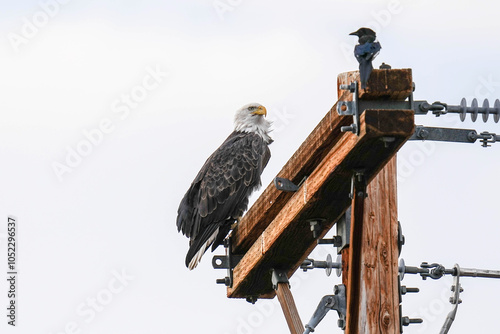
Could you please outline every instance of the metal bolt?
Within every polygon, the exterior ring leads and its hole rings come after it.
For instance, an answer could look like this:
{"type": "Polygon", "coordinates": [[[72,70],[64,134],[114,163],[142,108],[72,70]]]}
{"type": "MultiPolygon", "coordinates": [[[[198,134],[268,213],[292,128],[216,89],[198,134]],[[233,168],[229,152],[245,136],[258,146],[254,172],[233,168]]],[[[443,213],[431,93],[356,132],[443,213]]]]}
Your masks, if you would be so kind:
{"type": "Polygon", "coordinates": [[[344,84],[340,85],[340,89],[343,90],[349,90],[350,92],[354,92],[355,90],[355,83],[350,83],[352,84],[344,84]]]}
{"type": "Polygon", "coordinates": [[[258,299],[256,296],[247,296],[246,299],[246,301],[252,304],[255,304],[258,299]]]}
{"type": "Polygon", "coordinates": [[[333,244],[334,247],[339,247],[342,243],[342,237],[340,236],[334,236],[330,239],[320,239],[318,240],[318,244],[333,244]]]}
{"type": "Polygon", "coordinates": [[[473,131],[469,132],[467,137],[470,142],[474,142],[478,137],[477,133],[476,131],[473,131]]]}
{"type": "Polygon", "coordinates": [[[401,324],[404,326],[409,326],[410,324],[421,323],[423,322],[423,319],[417,318],[410,318],[406,316],[405,316],[401,318],[401,324]]]}
{"type": "Polygon", "coordinates": [[[313,218],[315,219],[310,219],[308,220],[310,224],[310,229],[312,232],[313,238],[316,239],[319,237],[319,233],[321,230],[321,222],[325,220],[321,218],[313,218]]]}
{"type": "Polygon", "coordinates": [[[341,128],[341,132],[351,132],[356,133],[357,131],[357,126],[354,124],[353,124],[349,126],[342,126],[341,128]]]}
{"type": "Polygon", "coordinates": [[[395,142],[396,138],[394,137],[382,137],[381,139],[384,144],[384,147],[387,148],[389,147],[389,143],[391,143],[395,142]]]}
{"type": "Polygon", "coordinates": [[[401,286],[401,294],[404,295],[407,293],[417,293],[419,292],[419,288],[415,288],[411,287],[401,286]]]}
{"type": "Polygon", "coordinates": [[[216,279],[216,284],[224,284],[226,286],[230,286],[230,278],[228,277],[227,277],[220,279],[216,279]]]}

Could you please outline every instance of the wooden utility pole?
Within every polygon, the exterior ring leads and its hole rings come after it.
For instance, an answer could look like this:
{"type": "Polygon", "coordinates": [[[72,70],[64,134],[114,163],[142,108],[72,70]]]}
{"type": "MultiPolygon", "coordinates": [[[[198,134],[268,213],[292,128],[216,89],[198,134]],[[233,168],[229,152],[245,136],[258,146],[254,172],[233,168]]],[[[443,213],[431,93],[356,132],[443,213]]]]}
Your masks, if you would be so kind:
{"type": "MultiPolygon", "coordinates": [[[[344,272],[343,281],[347,288],[347,299],[346,334],[370,333],[391,334],[400,332],[398,277],[398,246],[397,242],[398,224],[397,216],[396,157],[394,156],[367,186],[364,170],[360,169],[354,172],[351,211],[351,226],[350,247],[343,251],[343,261],[348,267],[347,273],[344,272]]],[[[399,100],[402,96],[392,95],[386,97],[370,96],[370,91],[376,91],[382,87],[387,87],[387,82],[384,77],[385,72],[381,71],[370,79],[368,86],[369,92],[360,91],[360,100],[399,100]]],[[[353,80],[353,71],[339,76],[338,85],[349,85],[353,80]]]]}
{"type": "Polygon", "coordinates": [[[366,189],[367,198],[354,194],[351,227],[351,245],[364,245],[360,247],[351,247],[349,259],[349,271],[347,283],[347,319],[346,334],[369,333],[399,333],[400,326],[399,311],[398,274],[398,248],[397,241],[398,231],[397,208],[396,175],[396,158],[394,156],[370,183],[366,189]]]}
{"type": "MultiPolygon", "coordinates": [[[[352,204],[350,248],[343,251],[343,281],[347,287],[347,334],[374,333],[393,334],[399,331],[397,276],[397,214],[396,209],[395,154],[414,132],[414,110],[393,110],[373,109],[361,110],[356,133],[340,131],[342,127],[353,123],[353,116],[339,116],[336,103],[286,164],[278,175],[300,186],[296,192],[281,192],[271,183],[243,218],[232,234],[232,247],[234,254],[243,256],[232,272],[231,284],[227,291],[228,298],[246,298],[251,301],[260,298],[273,298],[277,293],[292,334],[299,333],[303,328],[287,283],[280,282],[277,288],[273,288],[271,273],[279,269],[289,279],[317,244],[318,239],[323,237],[352,204]],[[320,223],[315,234],[311,233],[310,219],[319,219],[320,223]],[[349,196],[353,174],[358,177],[351,200],[349,196]]],[[[374,106],[387,100],[404,101],[413,91],[411,69],[396,70],[374,70],[368,82],[368,90],[359,90],[358,99],[368,101],[374,106]]],[[[347,101],[353,98],[351,93],[340,89],[340,85],[348,85],[354,81],[359,81],[359,72],[342,73],[338,78],[339,100],[347,101]]]]}

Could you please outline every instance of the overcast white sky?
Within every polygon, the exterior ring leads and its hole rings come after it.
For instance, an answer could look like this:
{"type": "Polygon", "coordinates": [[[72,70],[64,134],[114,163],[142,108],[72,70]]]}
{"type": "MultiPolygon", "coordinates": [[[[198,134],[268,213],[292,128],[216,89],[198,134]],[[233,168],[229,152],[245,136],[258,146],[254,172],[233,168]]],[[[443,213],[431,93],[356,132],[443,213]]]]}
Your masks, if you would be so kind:
{"type": "MultiPolygon", "coordinates": [[[[266,186],[337,99],[336,78],[339,73],[358,68],[351,51],[356,41],[349,33],[364,25],[373,27],[383,47],[373,66],[386,62],[397,68],[412,68],[416,85],[415,98],[459,104],[461,97],[500,99],[499,32],[498,7],[489,1],[256,1],[231,0],[165,1],[28,0],[0,4],[0,85],[1,93],[0,170],[0,268],[6,268],[5,234],[8,214],[19,220],[19,304],[17,328],[6,325],[7,281],[0,279],[1,333],[207,333],[214,334],[287,333],[287,327],[277,301],[260,301],[255,305],[225,298],[225,288],[214,283],[226,273],[211,269],[211,254],[206,254],[199,268],[189,273],[183,264],[188,241],[175,230],[177,205],[206,158],[231,132],[234,111],[248,102],[258,102],[266,106],[275,126],[271,160],[262,178],[266,186]]],[[[399,216],[407,240],[402,255],[410,266],[425,261],[472,268],[500,269],[498,197],[500,145],[485,149],[478,144],[410,142],[399,151],[399,216]]],[[[463,303],[450,333],[493,333],[499,310],[500,281],[463,278],[463,303]]],[[[424,324],[406,328],[404,333],[437,333],[451,307],[448,301],[451,277],[429,282],[406,276],[404,284],[421,287],[421,294],[404,296],[403,314],[424,317],[424,324]]],[[[292,290],[304,324],[308,321],[321,297],[341,281],[314,271],[292,277],[292,290]]],[[[500,133],[500,127],[491,120],[461,123],[455,114],[435,119],[432,115],[417,117],[417,124],[459,127],[500,133]]],[[[337,315],[331,311],[315,331],[320,334],[336,332],[337,315]]],[[[317,249],[317,259],[324,260],[329,248],[317,249]]]]}

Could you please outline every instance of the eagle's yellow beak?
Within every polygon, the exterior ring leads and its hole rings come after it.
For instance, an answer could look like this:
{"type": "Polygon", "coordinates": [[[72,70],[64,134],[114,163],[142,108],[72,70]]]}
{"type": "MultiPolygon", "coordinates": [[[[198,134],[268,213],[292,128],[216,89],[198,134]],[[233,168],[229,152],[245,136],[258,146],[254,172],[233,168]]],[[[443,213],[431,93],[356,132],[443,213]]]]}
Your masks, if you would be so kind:
{"type": "Polygon", "coordinates": [[[265,107],[263,106],[259,106],[255,111],[250,114],[257,115],[262,115],[267,116],[267,111],[265,107]]]}

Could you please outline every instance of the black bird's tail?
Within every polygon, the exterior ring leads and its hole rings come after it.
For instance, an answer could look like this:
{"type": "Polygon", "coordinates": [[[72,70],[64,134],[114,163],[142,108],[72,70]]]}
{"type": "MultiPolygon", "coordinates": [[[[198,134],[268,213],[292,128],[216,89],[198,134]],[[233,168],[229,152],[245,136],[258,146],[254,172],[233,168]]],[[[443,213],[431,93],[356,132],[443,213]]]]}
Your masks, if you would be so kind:
{"type": "Polygon", "coordinates": [[[367,82],[373,69],[371,58],[370,60],[365,59],[361,59],[360,63],[359,64],[359,70],[360,74],[361,88],[365,90],[367,82]]]}

